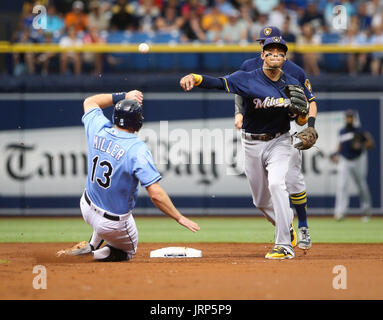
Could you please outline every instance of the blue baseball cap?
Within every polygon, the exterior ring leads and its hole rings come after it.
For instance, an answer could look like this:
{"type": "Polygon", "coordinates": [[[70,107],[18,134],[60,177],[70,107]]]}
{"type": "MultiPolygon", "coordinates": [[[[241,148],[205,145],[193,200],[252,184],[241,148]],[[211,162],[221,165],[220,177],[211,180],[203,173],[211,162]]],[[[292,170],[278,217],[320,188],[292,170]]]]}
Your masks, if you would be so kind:
{"type": "Polygon", "coordinates": [[[276,37],[267,38],[264,43],[263,48],[263,50],[265,50],[267,46],[273,44],[277,44],[284,48],[285,52],[289,51],[288,50],[288,47],[285,41],[285,40],[281,39],[283,38],[281,37],[274,36],[276,37]]]}
{"type": "Polygon", "coordinates": [[[274,26],[268,26],[261,29],[259,37],[256,41],[264,41],[268,38],[273,37],[282,37],[282,33],[279,28],[278,28],[274,26]]]}

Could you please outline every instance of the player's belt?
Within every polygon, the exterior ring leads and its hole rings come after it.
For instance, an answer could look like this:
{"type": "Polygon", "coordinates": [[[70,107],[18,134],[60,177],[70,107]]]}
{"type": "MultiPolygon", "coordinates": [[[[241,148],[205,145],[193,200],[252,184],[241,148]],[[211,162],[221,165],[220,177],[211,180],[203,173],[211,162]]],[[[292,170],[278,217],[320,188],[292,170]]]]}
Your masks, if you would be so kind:
{"type": "Polygon", "coordinates": [[[247,140],[255,140],[268,141],[278,137],[282,135],[282,133],[278,133],[272,134],[268,133],[260,134],[254,134],[250,133],[242,132],[242,137],[247,140]]]}
{"type": "MultiPolygon", "coordinates": [[[[109,213],[104,212],[103,214],[103,218],[104,217],[107,219],[115,221],[120,221],[120,217],[118,216],[114,216],[107,214],[109,213]]],[[[92,205],[91,201],[88,196],[86,190],[84,193],[84,198],[86,202],[87,202],[90,207],[92,205]]]]}

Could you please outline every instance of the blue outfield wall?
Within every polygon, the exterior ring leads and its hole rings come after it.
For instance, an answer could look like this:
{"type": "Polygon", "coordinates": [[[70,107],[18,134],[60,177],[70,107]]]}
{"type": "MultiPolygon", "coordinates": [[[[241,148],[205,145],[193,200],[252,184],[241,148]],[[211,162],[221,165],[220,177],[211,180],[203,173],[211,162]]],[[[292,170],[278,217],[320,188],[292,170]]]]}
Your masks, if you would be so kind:
{"type": "MultiPolygon", "coordinates": [[[[0,124],[0,164],[1,168],[0,197],[0,214],[79,214],[79,200],[86,180],[86,141],[81,122],[83,98],[96,91],[39,93],[33,92],[16,93],[0,93],[0,107],[7,120],[0,124]]],[[[381,167],[382,137],[381,129],[383,92],[331,92],[317,91],[319,113],[317,124],[319,135],[317,147],[304,152],[303,168],[309,199],[309,214],[332,214],[336,184],[336,166],[329,161],[329,155],[336,150],[338,129],[343,123],[343,111],[351,108],[358,112],[360,122],[375,138],[376,148],[368,154],[368,181],[373,201],[373,213],[382,213],[382,171],[381,167]]],[[[165,163],[162,158],[156,158],[158,150],[152,150],[161,172],[163,176],[161,183],[176,205],[186,214],[260,214],[254,208],[246,178],[240,170],[239,149],[222,165],[206,164],[181,164],[167,154],[165,163]]],[[[165,124],[168,131],[166,138],[161,137],[155,142],[147,140],[151,148],[163,144],[170,148],[169,138],[178,129],[189,135],[193,129],[212,129],[232,130],[234,136],[224,143],[228,145],[238,140],[237,132],[233,128],[233,96],[225,93],[198,90],[192,93],[184,93],[177,89],[170,91],[158,92],[146,90],[144,106],[145,127],[160,136],[165,124]]],[[[145,190],[140,190],[135,214],[145,214],[160,213],[145,195],[145,190]]],[[[356,189],[350,181],[351,194],[350,213],[360,213],[356,189]]],[[[219,147],[213,145],[208,151],[215,155],[220,153],[219,147]]],[[[106,116],[111,117],[111,108],[105,111],[106,116]]],[[[190,144],[190,154],[196,151],[190,144]]]]}

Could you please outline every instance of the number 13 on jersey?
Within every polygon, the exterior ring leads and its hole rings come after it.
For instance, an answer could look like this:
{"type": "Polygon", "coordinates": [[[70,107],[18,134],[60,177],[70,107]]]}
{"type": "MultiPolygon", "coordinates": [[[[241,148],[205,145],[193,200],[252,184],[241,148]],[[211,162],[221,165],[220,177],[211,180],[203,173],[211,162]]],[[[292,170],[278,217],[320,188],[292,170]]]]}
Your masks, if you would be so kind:
{"type": "Polygon", "coordinates": [[[107,160],[103,160],[99,162],[99,156],[95,156],[92,160],[92,170],[90,179],[93,184],[96,181],[99,186],[105,189],[108,189],[111,185],[111,179],[113,172],[113,168],[112,164],[108,161],[107,160]],[[101,177],[96,177],[96,175],[97,167],[101,167],[102,173],[101,177]]]}

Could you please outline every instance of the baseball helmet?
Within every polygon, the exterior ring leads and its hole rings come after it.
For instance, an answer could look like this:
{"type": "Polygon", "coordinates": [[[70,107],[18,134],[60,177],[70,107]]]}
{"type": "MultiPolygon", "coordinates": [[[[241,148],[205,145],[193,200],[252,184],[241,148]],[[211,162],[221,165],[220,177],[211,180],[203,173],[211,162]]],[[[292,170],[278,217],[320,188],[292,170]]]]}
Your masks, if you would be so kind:
{"type": "Polygon", "coordinates": [[[282,37],[282,33],[280,29],[274,26],[267,26],[263,28],[262,28],[260,32],[259,37],[256,41],[264,41],[269,38],[274,37],[282,37]]]}
{"type": "Polygon", "coordinates": [[[263,50],[267,50],[267,47],[274,44],[278,45],[283,48],[286,53],[288,50],[287,44],[286,44],[285,40],[284,40],[280,37],[271,37],[266,39],[263,46],[263,50]]]}
{"type": "Polygon", "coordinates": [[[144,117],[143,118],[142,108],[138,102],[134,100],[123,99],[116,104],[114,108],[113,115],[113,123],[118,127],[126,129],[132,129],[135,131],[139,131],[142,126],[144,117]]]}

